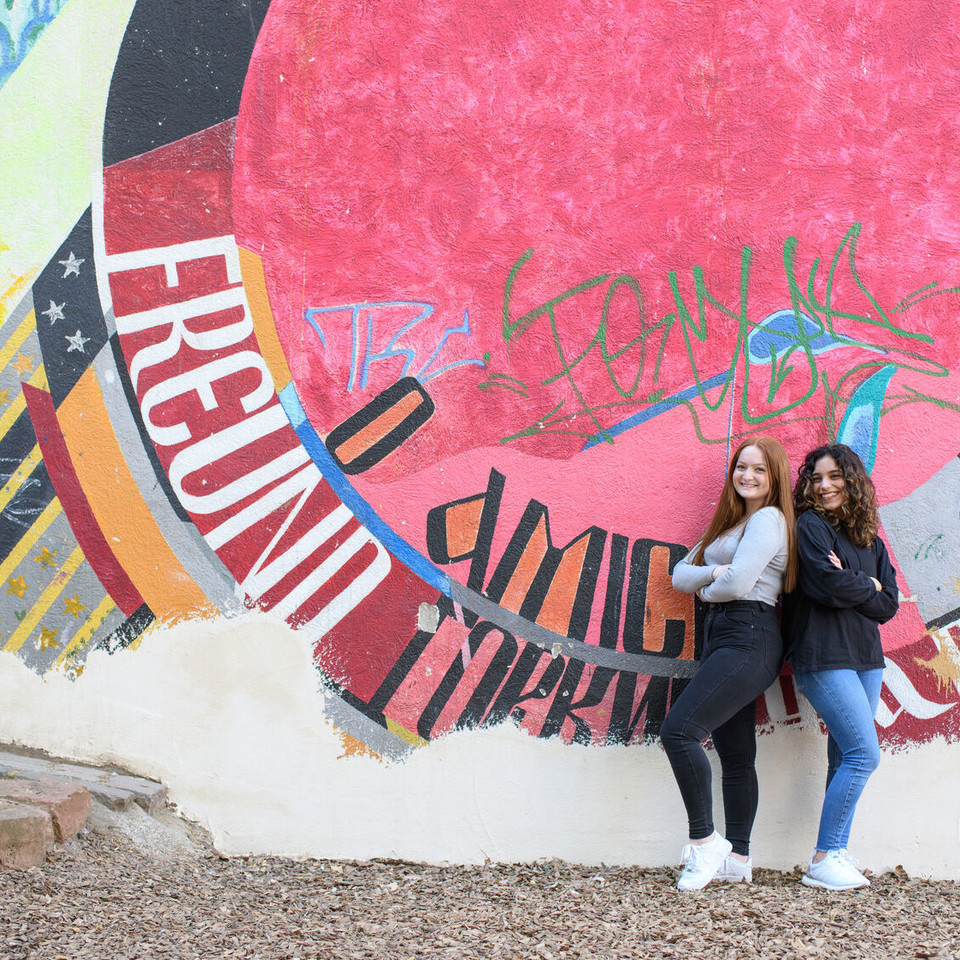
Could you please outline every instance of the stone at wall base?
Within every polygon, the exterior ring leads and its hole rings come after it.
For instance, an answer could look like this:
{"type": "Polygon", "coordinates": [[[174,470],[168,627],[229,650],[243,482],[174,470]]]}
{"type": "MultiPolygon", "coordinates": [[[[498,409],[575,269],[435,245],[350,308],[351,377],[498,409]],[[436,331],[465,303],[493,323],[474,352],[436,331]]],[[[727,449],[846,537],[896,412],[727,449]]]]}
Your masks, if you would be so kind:
{"type": "Polygon", "coordinates": [[[8,800],[37,807],[49,813],[52,820],[56,842],[63,842],[76,836],[89,814],[91,800],[89,791],[83,786],[46,779],[33,780],[15,779],[0,779],[0,800],[8,800]]]}
{"type": "Polygon", "coordinates": [[[6,800],[0,799],[0,868],[24,870],[44,862],[47,852],[54,844],[54,830],[51,815],[42,809],[6,800]]]}
{"type": "Polygon", "coordinates": [[[112,809],[122,809],[131,803],[136,802],[152,815],[163,809],[166,797],[166,788],[160,783],[133,776],[119,774],[106,769],[71,763],[53,758],[28,756],[14,751],[13,747],[3,747],[0,751],[0,776],[9,775],[19,779],[52,779],[62,782],[70,782],[86,787],[93,796],[112,809]]]}

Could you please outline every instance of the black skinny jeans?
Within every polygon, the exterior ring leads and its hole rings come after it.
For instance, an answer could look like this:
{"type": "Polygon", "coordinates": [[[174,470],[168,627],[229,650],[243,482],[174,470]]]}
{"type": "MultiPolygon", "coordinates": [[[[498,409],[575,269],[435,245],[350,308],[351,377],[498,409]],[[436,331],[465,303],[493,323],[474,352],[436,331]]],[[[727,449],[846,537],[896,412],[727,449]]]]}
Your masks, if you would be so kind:
{"type": "Polygon", "coordinates": [[[701,666],[671,708],[661,728],[661,740],[672,767],[688,815],[690,839],[705,839],[713,833],[712,768],[701,743],[711,733],[721,764],[726,837],[732,844],[734,853],[749,855],[749,840],[758,805],[758,788],[755,768],[756,750],[756,698],[775,681],[782,664],[782,640],[774,608],[759,601],[742,600],[710,605],[705,620],[701,666]]]}

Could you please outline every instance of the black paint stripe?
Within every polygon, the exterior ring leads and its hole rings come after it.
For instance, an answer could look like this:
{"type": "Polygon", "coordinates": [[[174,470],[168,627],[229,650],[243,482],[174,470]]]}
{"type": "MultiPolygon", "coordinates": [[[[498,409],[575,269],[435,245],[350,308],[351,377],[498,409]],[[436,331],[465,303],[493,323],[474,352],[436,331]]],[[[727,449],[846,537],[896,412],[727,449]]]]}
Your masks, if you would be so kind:
{"type": "Polygon", "coordinates": [[[55,497],[55,492],[44,464],[42,460],[25,481],[0,515],[0,555],[7,556],[55,497]]]}
{"type": "Polygon", "coordinates": [[[242,88],[255,43],[270,0],[139,0],[131,16],[115,65],[106,112],[103,143],[104,163],[106,167],[183,138],[237,115],[242,88]]]}
{"type": "Polygon", "coordinates": [[[960,619],[960,608],[956,608],[925,624],[925,630],[941,629],[957,623],[960,619]]]}

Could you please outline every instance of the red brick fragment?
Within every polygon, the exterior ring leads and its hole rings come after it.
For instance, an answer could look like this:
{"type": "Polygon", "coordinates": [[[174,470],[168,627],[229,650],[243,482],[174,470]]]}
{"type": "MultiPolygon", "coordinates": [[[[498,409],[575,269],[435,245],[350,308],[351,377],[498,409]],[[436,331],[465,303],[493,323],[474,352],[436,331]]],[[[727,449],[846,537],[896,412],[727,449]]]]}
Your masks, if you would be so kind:
{"type": "Polygon", "coordinates": [[[43,809],[0,799],[0,868],[24,870],[42,863],[45,859],[47,851],[54,844],[54,831],[50,814],[43,809]]]}
{"type": "Polygon", "coordinates": [[[83,786],[52,780],[0,779],[0,798],[34,806],[48,812],[52,819],[56,840],[62,842],[76,836],[89,814],[91,800],[88,790],[83,786]]]}

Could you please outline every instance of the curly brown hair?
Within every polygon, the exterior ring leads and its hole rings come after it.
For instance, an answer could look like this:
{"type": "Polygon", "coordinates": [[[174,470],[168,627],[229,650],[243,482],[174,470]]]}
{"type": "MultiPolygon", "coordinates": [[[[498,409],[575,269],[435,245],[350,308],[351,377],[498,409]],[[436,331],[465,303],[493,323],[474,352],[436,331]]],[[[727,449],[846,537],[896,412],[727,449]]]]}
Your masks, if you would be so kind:
{"type": "Polygon", "coordinates": [[[809,509],[814,510],[836,528],[842,528],[853,543],[860,547],[869,547],[878,536],[878,511],[875,487],[860,458],[851,448],[843,444],[827,444],[810,451],[798,471],[798,477],[793,491],[795,511],[798,516],[809,509]],[[825,511],[813,489],[813,475],[816,463],[825,456],[830,456],[837,464],[843,476],[846,496],[838,511],[825,511]]]}

